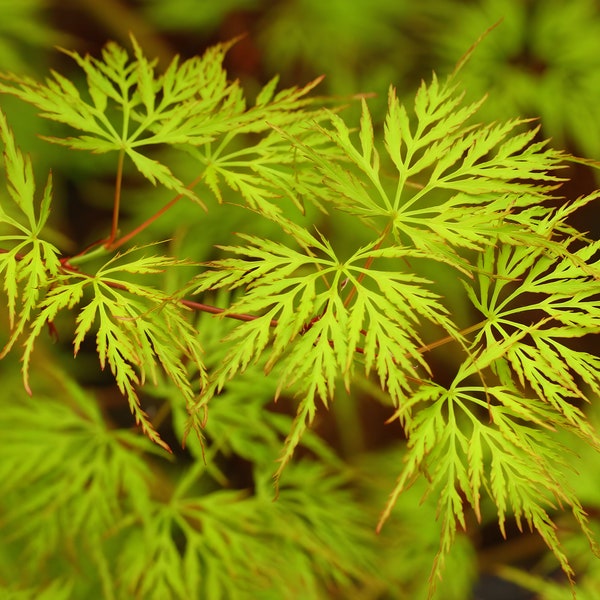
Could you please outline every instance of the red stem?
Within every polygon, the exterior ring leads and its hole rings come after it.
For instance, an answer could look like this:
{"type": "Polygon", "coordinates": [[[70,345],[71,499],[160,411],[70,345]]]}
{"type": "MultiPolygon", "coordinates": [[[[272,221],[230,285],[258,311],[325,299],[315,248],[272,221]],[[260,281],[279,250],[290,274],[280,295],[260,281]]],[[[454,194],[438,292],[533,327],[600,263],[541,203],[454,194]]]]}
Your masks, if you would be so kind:
{"type": "Polygon", "coordinates": [[[107,250],[115,250],[127,242],[149,226],[152,223],[156,220],[165,212],[175,204],[182,196],[180,193],[171,200],[153,215],[127,234],[106,246],[107,250]]]}
{"type": "MultiPolygon", "coordinates": [[[[391,222],[389,222],[382,233],[380,239],[373,248],[374,251],[380,248],[384,240],[387,236],[391,228],[391,222]]],[[[344,302],[344,307],[348,307],[350,303],[356,292],[356,286],[353,286],[350,291],[344,302]]],[[[369,257],[365,263],[364,269],[368,270],[369,269],[374,260],[374,257],[369,257]]],[[[360,284],[365,277],[365,272],[360,273],[357,279],[357,284],[360,284]]]]}
{"type": "MultiPolygon", "coordinates": [[[[225,313],[227,309],[225,309],[188,300],[180,300],[181,304],[192,309],[213,314],[221,314],[225,313]]],[[[249,322],[257,319],[261,317],[255,315],[232,313],[227,312],[224,316],[234,319],[249,322]]],[[[278,321],[274,319],[270,321],[270,327],[275,327],[278,325],[278,321]]]]}
{"type": "MultiPolygon", "coordinates": [[[[253,315],[227,312],[227,309],[183,299],[179,302],[183,305],[193,310],[205,312],[212,314],[224,314],[225,317],[247,322],[260,318],[259,316],[253,315]]],[[[452,336],[448,336],[430,344],[424,345],[418,348],[416,352],[423,353],[455,340],[452,336]]],[[[80,275],[86,275],[73,266],[69,265],[68,258],[60,260],[62,270],[80,275]]],[[[105,281],[104,283],[110,288],[128,291],[127,285],[115,282],[105,281]]],[[[319,315],[306,324],[300,333],[303,335],[310,330],[315,323],[323,316],[319,315]]],[[[478,323],[461,331],[462,334],[468,334],[480,328],[485,323],[478,323]]],[[[273,318],[270,322],[270,327],[276,327],[279,322],[273,318]]],[[[364,349],[360,347],[356,347],[355,351],[360,354],[364,354],[364,349]]],[[[50,322],[52,336],[57,335],[56,330],[50,322]]],[[[7,250],[0,248],[0,253],[7,253],[7,250]]],[[[23,258],[17,254],[17,261],[23,258]]],[[[366,335],[366,331],[361,330],[362,335],[366,335]]],[[[328,342],[332,345],[332,341],[328,342]]]]}
{"type": "MultiPolygon", "coordinates": [[[[105,244],[105,247],[110,250],[115,250],[127,242],[149,226],[171,208],[183,197],[184,193],[179,193],[150,217],[127,234],[121,237],[115,241],[114,238],[110,240],[110,243],[105,244]]],[[[203,176],[199,176],[186,187],[190,189],[196,186],[203,176]]]]}
{"type": "Polygon", "coordinates": [[[115,186],[115,191],[113,209],[111,232],[109,237],[104,244],[105,248],[109,249],[116,237],[118,232],[118,226],[120,206],[121,191],[122,187],[123,168],[125,152],[121,150],[118,161],[115,186]]]}

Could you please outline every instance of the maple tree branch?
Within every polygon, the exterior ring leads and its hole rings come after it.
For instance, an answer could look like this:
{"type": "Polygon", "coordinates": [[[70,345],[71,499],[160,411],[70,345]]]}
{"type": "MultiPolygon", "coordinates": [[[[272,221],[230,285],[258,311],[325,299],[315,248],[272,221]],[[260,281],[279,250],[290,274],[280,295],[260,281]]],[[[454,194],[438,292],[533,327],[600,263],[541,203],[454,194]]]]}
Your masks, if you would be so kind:
{"type": "MultiPolygon", "coordinates": [[[[249,322],[261,318],[259,315],[253,315],[242,313],[234,313],[228,312],[228,309],[184,299],[179,301],[182,305],[191,309],[212,314],[219,315],[241,321],[249,322]]],[[[417,349],[417,352],[424,353],[442,345],[454,341],[454,337],[447,336],[431,343],[423,345],[417,349]]],[[[75,267],[71,266],[67,258],[61,260],[61,267],[66,272],[75,273],[79,275],[86,275],[75,267]]],[[[302,336],[309,331],[312,327],[323,315],[319,315],[312,319],[304,326],[300,332],[302,336]]],[[[486,322],[479,322],[460,331],[459,333],[464,335],[477,330],[483,326],[486,322]]],[[[115,282],[106,281],[104,282],[108,287],[125,291],[129,291],[126,285],[115,282]]],[[[270,327],[274,328],[278,326],[278,322],[275,318],[270,321],[270,327]]],[[[357,347],[356,353],[364,353],[363,348],[357,347]]],[[[0,248],[0,253],[8,253],[8,250],[0,248]]],[[[23,256],[17,255],[16,259],[21,260],[23,256]]],[[[367,332],[363,330],[360,331],[365,336],[367,332]]]]}
{"type": "MultiPolygon", "coordinates": [[[[261,316],[254,315],[234,313],[227,312],[228,309],[221,308],[206,304],[188,300],[181,300],[180,303],[185,306],[191,309],[218,315],[221,314],[226,317],[247,322],[259,319],[261,316]]],[[[271,327],[277,327],[278,321],[273,319],[269,322],[271,327]]]]}
{"type": "MultiPolygon", "coordinates": [[[[218,315],[245,322],[249,322],[261,318],[261,316],[242,313],[236,313],[228,312],[228,309],[194,301],[183,299],[178,302],[184,306],[193,310],[218,315]]],[[[416,351],[422,354],[433,349],[456,340],[453,336],[447,336],[434,342],[420,346],[416,351]]],[[[78,268],[70,265],[67,258],[60,260],[62,271],[85,276],[78,268]]],[[[307,322],[300,332],[300,336],[306,334],[322,316],[321,314],[307,322]]],[[[129,292],[127,285],[111,281],[104,281],[104,284],[111,288],[129,292]]],[[[485,321],[470,326],[460,331],[460,334],[465,335],[476,331],[485,325],[485,321]]],[[[274,328],[278,326],[278,321],[275,319],[270,319],[270,327],[274,328]]],[[[357,346],[354,350],[360,354],[364,354],[364,349],[357,346]]],[[[0,248],[0,253],[8,253],[8,250],[0,248]]],[[[367,330],[361,330],[361,334],[366,335],[367,330]]],[[[21,260],[23,256],[17,255],[17,260],[21,260]]],[[[328,342],[333,346],[333,341],[328,342]]],[[[369,259],[368,264],[373,260],[369,259]]],[[[51,322],[48,326],[52,327],[51,322]]]]}

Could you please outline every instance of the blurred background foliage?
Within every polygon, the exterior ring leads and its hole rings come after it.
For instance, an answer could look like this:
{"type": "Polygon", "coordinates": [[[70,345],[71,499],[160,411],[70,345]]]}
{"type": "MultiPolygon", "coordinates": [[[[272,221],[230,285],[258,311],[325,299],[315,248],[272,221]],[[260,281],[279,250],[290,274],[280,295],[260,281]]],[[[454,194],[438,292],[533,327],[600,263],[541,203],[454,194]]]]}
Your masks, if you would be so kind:
{"type": "MultiPolygon", "coordinates": [[[[0,362],[0,465],[18,465],[36,442],[36,455],[0,486],[0,596],[7,599],[110,597],[111,576],[97,568],[102,552],[125,546],[121,559],[131,559],[122,577],[135,587],[153,565],[134,562],[136,536],[149,533],[141,514],[160,522],[166,496],[186,487],[188,497],[216,503],[203,526],[206,533],[220,519],[235,518],[237,505],[247,530],[257,532],[264,550],[249,541],[247,531],[198,546],[196,559],[181,548],[200,544],[166,520],[165,530],[156,531],[164,546],[181,554],[181,569],[217,569],[225,544],[237,539],[242,552],[227,569],[231,595],[219,596],[221,573],[205,591],[205,598],[308,598],[425,599],[430,567],[439,542],[434,498],[422,499],[418,484],[402,496],[392,520],[378,537],[372,529],[402,460],[401,431],[383,424],[392,412],[386,398],[366,380],[352,398],[340,393],[330,413],[321,414],[303,457],[288,478],[289,489],[275,514],[266,510],[270,470],[290,420],[284,403],[273,410],[258,368],[230,387],[212,413],[208,431],[218,465],[188,474],[200,452],[193,445],[170,463],[142,444],[134,451],[145,459],[124,465],[123,449],[136,447],[125,431],[131,419],[107,376],[98,375],[93,352],[78,358],[76,382],[66,383],[49,369],[38,374],[43,394],[35,400],[41,412],[24,396],[17,362],[0,362]],[[74,484],[74,471],[44,462],[44,444],[55,444],[59,438],[70,453],[100,452],[125,479],[89,489],[93,477],[74,484]],[[96,539],[100,526],[80,514],[78,526],[68,516],[90,509],[91,500],[108,512],[94,518],[113,523],[116,532],[109,541],[96,539]],[[29,517],[38,524],[40,512],[46,516],[43,532],[9,525],[29,517]],[[53,488],[76,486],[53,503],[46,493],[53,488]],[[242,424],[262,421],[265,425],[250,434],[242,424]],[[237,492],[249,489],[252,496],[236,503],[237,492]],[[218,510],[223,501],[232,504],[227,514],[218,510]],[[213,566],[201,553],[216,555],[213,566]],[[91,538],[80,546],[81,534],[91,538]],[[253,576],[257,580],[242,594],[253,576]]],[[[367,96],[375,120],[383,120],[389,84],[409,103],[421,78],[428,79],[432,70],[444,77],[484,32],[501,21],[482,41],[460,77],[470,98],[490,95],[479,116],[489,122],[516,117],[540,118],[542,136],[559,149],[600,161],[600,2],[594,0],[180,0],[0,0],[0,69],[43,78],[52,67],[76,81],[82,74],[55,46],[96,54],[110,38],[128,47],[132,31],[149,57],[157,56],[163,69],[176,53],[186,58],[203,52],[209,45],[241,36],[227,55],[229,75],[242,81],[251,96],[277,73],[283,87],[296,86],[325,74],[318,91],[347,104],[345,117],[358,119],[357,97],[367,96]]],[[[538,537],[528,533],[501,540],[491,510],[462,537],[447,560],[446,578],[437,585],[440,600],[567,599],[572,595],[538,537]]],[[[56,238],[67,253],[103,237],[110,219],[115,165],[111,157],[81,155],[43,142],[37,135],[51,132],[55,126],[38,118],[32,109],[3,96],[0,101],[24,150],[31,153],[40,182],[51,167],[56,188],[52,222],[56,238]]],[[[176,251],[200,261],[214,257],[216,244],[227,242],[234,230],[273,235],[268,224],[233,206],[223,212],[208,202],[198,226],[187,203],[178,204],[137,242],[168,238],[176,251]]],[[[600,568],[579,534],[566,521],[561,535],[581,575],[578,586],[579,599],[600,599],[600,568]]],[[[168,201],[164,191],[141,187],[134,176],[126,183],[123,228],[139,223],[168,201]]],[[[591,454],[587,471],[573,481],[597,529],[600,504],[600,463],[591,454]]],[[[589,192],[598,184],[593,171],[581,165],[564,174],[572,179],[563,191],[570,199],[589,192]]],[[[319,225],[340,244],[358,235],[337,221],[319,225]]],[[[466,310],[458,283],[449,276],[447,300],[457,315],[466,310]]],[[[69,343],[51,347],[51,358],[73,375],[69,343]]],[[[597,212],[580,215],[580,227],[599,237],[597,212]]],[[[215,337],[204,341],[208,356],[219,359],[218,331],[206,329],[215,337]]],[[[180,437],[185,415],[174,406],[172,437],[180,437]]],[[[140,598],[162,598],[159,584],[140,598]]],[[[436,352],[441,366],[452,359],[443,350],[436,352]]],[[[147,391],[149,404],[167,389],[147,391]]],[[[600,423],[600,409],[592,405],[590,417],[600,423]]],[[[181,170],[195,176],[182,157],[181,170]]],[[[573,450],[585,454],[591,451],[574,445],[573,450]]],[[[224,199],[235,204],[234,192],[224,199]]]]}

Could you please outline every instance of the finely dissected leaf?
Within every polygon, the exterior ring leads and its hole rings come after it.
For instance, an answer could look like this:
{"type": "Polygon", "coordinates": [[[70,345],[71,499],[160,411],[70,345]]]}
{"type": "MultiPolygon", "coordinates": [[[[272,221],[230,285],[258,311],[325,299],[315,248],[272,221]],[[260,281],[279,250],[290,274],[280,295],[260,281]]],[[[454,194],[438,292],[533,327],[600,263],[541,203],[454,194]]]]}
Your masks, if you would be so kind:
{"type": "Polygon", "coordinates": [[[375,368],[382,388],[387,390],[395,404],[400,404],[411,392],[410,380],[418,377],[417,365],[427,370],[427,365],[418,349],[422,344],[417,328],[420,319],[436,325],[447,334],[460,338],[439,298],[427,289],[428,280],[396,270],[365,268],[361,265],[377,259],[398,265],[402,259],[423,257],[421,252],[392,247],[378,248],[378,243],[360,249],[342,264],[328,243],[305,232],[301,238],[313,252],[299,252],[281,244],[243,235],[248,246],[222,248],[243,258],[225,258],[208,264],[210,269],[197,278],[196,292],[208,290],[246,288],[246,293],[222,314],[251,314],[257,316],[240,324],[224,339],[231,347],[212,375],[212,382],[198,399],[195,412],[208,403],[214,393],[218,393],[231,378],[268,353],[265,369],[268,373],[277,362],[278,395],[288,390],[301,396],[298,418],[285,446],[279,472],[288,461],[306,426],[313,419],[318,398],[325,403],[332,397],[337,379],[342,378],[349,389],[355,367],[362,363],[366,375],[375,368]]]}
{"type": "Polygon", "coordinates": [[[291,200],[300,211],[304,212],[304,199],[320,206],[318,199],[321,186],[321,176],[296,146],[296,138],[307,144],[319,148],[333,160],[339,156],[339,151],[332,147],[327,138],[314,125],[325,118],[325,113],[310,107],[309,100],[302,97],[312,91],[315,81],[305,87],[283,96],[277,95],[271,103],[250,108],[241,118],[247,125],[242,123],[213,142],[200,148],[191,148],[187,151],[202,165],[202,177],[219,202],[233,197],[237,203],[242,199],[249,208],[275,220],[279,220],[284,200],[291,200]],[[249,145],[242,136],[251,131],[256,141],[249,145]],[[290,137],[293,133],[295,142],[290,143],[290,137]]]}
{"type": "Polygon", "coordinates": [[[600,305],[598,298],[599,284],[580,263],[595,253],[595,247],[588,247],[569,256],[556,256],[543,250],[519,247],[503,247],[499,252],[489,249],[479,262],[485,273],[502,275],[490,281],[488,274],[478,276],[482,291],[478,299],[473,291],[469,292],[470,299],[490,319],[483,331],[489,345],[491,338],[508,337],[507,330],[515,328],[527,336],[506,348],[503,356],[498,356],[512,371],[510,377],[516,379],[523,386],[530,386],[540,399],[549,403],[592,442],[595,436],[583,413],[575,404],[580,399],[585,399],[587,395],[577,382],[573,374],[583,378],[592,390],[598,388],[599,382],[596,370],[588,367],[596,361],[589,353],[569,346],[569,341],[599,330],[600,305]],[[535,294],[536,301],[521,302],[524,294],[535,294]],[[532,324],[530,315],[537,310],[537,322],[532,324]]]}
{"type": "Polygon", "coordinates": [[[414,120],[399,102],[394,89],[390,89],[388,111],[384,126],[384,148],[378,148],[374,138],[374,125],[364,100],[357,144],[351,129],[337,114],[330,114],[331,126],[319,125],[319,131],[337,146],[345,160],[340,161],[288,133],[290,140],[324,177],[322,188],[314,190],[325,208],[331,203],[342,210],[360,216],[373,228],[373,217],[381,217],[391,222],[391,232],[398,244],[416,246],[434,259],[443,261],[468,274],[473,269],[463,250],[483,251],[500,237],[503,242],[547,245],[546,241],[530,235],[532,229],[545,223],[553,211],[545,203],[561,180],[553,173],[560,165],[563,155],[534,140],[537,130],[514,134],[527,121],[515,120],[497,125],[476,125],[470,121],[482,102],[462,107],[462,98],[452,78],[440,83],[435,77],[430,85],[422,84],[415,101],[414,120]],[[389,177],[390,166],[381,158],[384,149],[396,173],[393,179],[389,177]]]}
{"type": "Polygon", "coordinates": [[[197,463],[179,478],[168,503],[153,502],[143,529],[135,523],[125,529],[116,568],[126,588],[147,598],[162,598],[165,594],[180,597],[225,597],[233,594],[237,598],[265,597],[269,590],[275,590],[275,597],[287,597],[290,591],[308,598],[322,597],[327,584],[363,578],[374,565],[368,537],[361,528],[364,523],[363,513],[343,485],[345,480],[328,472],[319,465],[301,464],[290,470],[290,480],[277,503],[272,502],[270,485],[260,476],[255,495],[245,491],[221,490],[200,494],[195,491],[204,483],[206,473],[203,463],[197,463]],[[338,553],[339,540],[344,540],[344,550],[338,553]],[[341,504],[335,512],[330,511],[337,504],[341,504]]]}
{"type": "Polygon", "coordinates": [[[580,505],[568,484],[570,466],[548,427],[549,423],[565,428],[570,428],[568,421],[538,400],[523,397],[509,389],[500,387],[461,386],[456,381],[449,389],[427,383],[411,401],[412,411],[418,403],[425,403],[408,422],[409,450],[405,465],[381,520],[387,519],[399,493],[408,486],[419,470],[424,469],[431,473],[430,493],[439,493],[439,508],[444,527],[440,550],[440,561],[436,562],[433,575],[440,576],[443,554],[447,553],[456,533],[456,521],[465,527],[461,492],[479,513],[481,491],[488,490],[497,507],[500,526],[503,532],[507,513],[514,514],[520,527],[525,522],[529,527],[538,531],[557,557],[566,573],[571,576],[572,570],[556,534],[556,527],[547,509],[554,509],[554,501],[570,507],[581,520],[580,505]],[[479,408],[487,408],[490,414],[489,424],[480,420],[477,414],[479,408]]]}
{"type": "Polygon", "coordinates": [[[51,322],[64,307],[72,309],[81,302],[85,294],[91,294],[91,299],[85,302],[77,317],[74,341],[74,353],[77,354],[85,337],[95,328],[96,345],[101,368],[109,367],[121,392],[127,397],[132,412],[148,437],[166,449],[167,445],[162,441],[140,404],[137,389],[148,377],[155,385],[163,372],[180,391],[186,403],[191,403],[194,397],[196,384],[203,385],[205,374],[201,347],[194,329],[182,314],[185,309],[170,298],[153,289],[121,279],[124,274],[147,274],[184,264],[172,259],[161,257],[145,257],[119,265],[117,256],[101,267],[94,277],[73,274],[64,276],[60,286],[50,291],[40,305],[40,312],[33,321],[31,331],[26,340],[23,361],[23,370],[26,387],[29,387],[28,374],[36,339],[47,322],[51,322]],[[198,382],[190,380],[185,363],[188,359],[197,370],[198,382]]]}
{"type": "Polygon", "coordinates": [[[0,273],[5,272],[3,288],[6,293],[9,323],[12,331],[8,342],[0,353],[0,357],[6,355],[23,331],[32,314],[42,293],[59,270],[58,249],[52,244],[39,238],[49,215],[52,193],[52,184],[50,176],[43,192],[38,215],[36,215],[35,182],[30,158],[22,153],[16,145],[13,134],[8,126],[4,113],[0,110],[0,134],[4,148],[4,167],[10,197],[17,212],[13,218],[0,205],[0,223],[7,226],[9,233],[0,236],[0,243],[7,244],[10,248],[0,253],[0,273]]]}
{"type": "Polygon", "coordinates": [[[213,46],[201,57],[195,57],[182,62],[176,56],[161,76],[155,73],[156,62],[146,58],[136,40],[132,36],[133,56],[114,42],[107,44],[100,59],[65,50],[85,73],[90,101],[69,80],[56,72],[44,83],[10,74],[0,74],[0,92],[11,94],[39,108],[43,117],[60,122],[82,133],[75,137],[50,137],[49,141],[78,149],[96,152],[124,151],[144,177],[199,202],[199,198],[160,159],[146,155],[150,148],[165,144],[183,147],[205,163],[204,178],[220,198],[222,180],[245,197],[250,206],[272,211],[269,200],[285,191],[296,202],[319,182],[310,182],[310,175],[299,180],[295,174],[297,156],[273,131],[272,126],[285,127],[291,132],[300,133],[312,119],[318,119],[316,110],[304,110],[315,102],[305,97],[318,83],[318,79],[301,88],[291,88],[274,94],[276,79],[267,85],[254,106],[247,108],[239,82],[229,82],[222,64],[230,43],[213,46]],[[265,138],[253,147],[229,149],[232,140],[247,133],[265,133],[265,138]],[[193,152],[199,146],[203,151],[193,152]]]}
{"type": "Polygon", "coordinates": [[[51,396],[42,391],[35,399],[23,398],[3,404],[4,418],[0,426],[3,440],[0,463],[2,497],[13,499],[3,518],[4,536],[23,541],[28,552],[28,564],[43,571],[48,551],[55,552],[68,539],[73,548],[84,549],[87,544],[100,545],[102,537],[126,511],[142,518],[149,493],[150,470],[141,457],[131,451],[132,447],[155,453],[150,442],[129,431],[108,430],[95,398],[57,370],[53,370],[48,386],[51,396]],[[50,523],[55,523],[61,534],[56,536],[55,526],[39,529],[39,514],[50,523]]]}

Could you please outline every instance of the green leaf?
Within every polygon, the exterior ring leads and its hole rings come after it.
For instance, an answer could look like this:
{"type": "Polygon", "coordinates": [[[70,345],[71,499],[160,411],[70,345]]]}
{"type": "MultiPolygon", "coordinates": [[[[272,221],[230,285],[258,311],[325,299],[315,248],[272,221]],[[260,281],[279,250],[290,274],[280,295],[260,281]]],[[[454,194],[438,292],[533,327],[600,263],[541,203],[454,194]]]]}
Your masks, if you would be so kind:
{"type": "Polygon", "coordinates": [[[73,308],[83,300],[85,291],[91,294],[91,299],[86,302],[77,315],[74,339],[74,353],[77,354],[86,336],[95,328],[96,347],[101,368],[109,367],[121,392],[127,399],[131,410],[142,429],[152,441],[169,450],[156,431],[140,404],[138,389],[148,379],[156,386],[163,372],[173,383],[188,405],[194,398],[196,385],[202,386],[205,382],[205,371],[200,344],[195,330],[183,315],[184,307],[162,293],[123,278],[125,274],[145,274],[162,272],[164,269],[186,264],[166,257],[145,257],[119,265],[116,256],[100,268],[95,277],[73,274],[63,279],[60,286],[50,291],[40,305],[40,312],[33,321],[31,330],[26,340],[23,358],[23,370],[26,388],[29,387],[28,374],[35,342],[46,323],[54,320],[58,313],[66,308],[73,308]],[[187,360],[197,369],[197,381],[190,379],[186,365],[187,360]]]}
{"type": "Polygon", "coordinates": [[[421,258],[423,253],[394,247],[378,248],[379,242],[360,249],[342,264],[326,241],[304,232],[302,237],[307,243],[307,252],[299,252],[281,244],[244,235],[239,236],[248,242],[247,246],[222,248],[242,258],[225,258],[208,264],[209,269],[197,278],[196,293],[209,290],[245,288],[245,294],[221,315],[257,315],[236,326],[225,338],[230,349],[211,377],[212,382],[196,402],[195,412],[206,406],[214,393],[221,391],[229,380],[266,354],[265,370],[268,374],[278,362],[277,377],[279,382],[275,397],[288,390],[301,398],[297,419],[283,451],[279,473],[288,462],[306,427],[313,420],[318,398],[327,405],[334,392],[337,379],[341,378],[349,389],[356,366],[361,364],[367,376],[373,367],[378,375],[381,388],[387,391],[397,406],[411,394],[413,380],[419,376],[417,365],[427,371],[429,367],[418,349],[422,344],[416,326],[421,318],[437,326],[453,337],[460,337],[437,295],[426,289],[428,280],[400,271],[362,267],[376,259],[396,264],[398,259],[421,258]]]}
{"type": "Polygon", "coordinates": [[[3,497],[12,499],[4,515],[3,526],[8,527],[14,539],[22,540],[28,551],[28,563],[42,568],[49,549],[57,551],[56,544],[64,544],[65,535],[80,552],[90,543],[100,545],[102,536],[127,512],[143,518],[149,491],[150,472],[147,463],[130,448],[154,452],[152,444],[131,431],[108,429],[96,399],[90,392],[84,390],[58,369],[53,369],[48,386],[35,399],[23,398],[3,404],[3,412],[7,417],[0,426],[2,438],[0,469],[3,497]],[[51,522],[60,523],[61,535],[55,536],[54,527],[38,530],[40,513],[51,522]]]}
{"type": "Polygon", "coordinates": [[[0,222],[7,225],[9,233],[0,237],[0,241],[9,243],[9,249],[0,253],[0,272],[5,274],[3,288],[7,295],[8,316],[11,333],[7,343],[0,353],[0,357],[5,356],[19,337],[30,319],[40,297],[60,270],[59,251],[54,245],[40,238],[49,215],[52,198],[52,181],[50,176],[44,189],[38,216],[36,215],[35,182],[30,158],[22,153],[16,145],[13,134],[8,126],[5,115],[0,110],[0,134],[4,147],[4,167],[9,195],[16,210],[15,217],[9,216],[0,206],[0,222]]]}
{"type": "Polygon", "coordinates": [[[520,527],[525,523],[532,529],[537,530],[559,561],[566,574],[571,577],[573,572],[556,533],[556,526],[548,512],[555,509],[554,500],[572,509],[585,532],[587,527],[578,501],[569,485],[570,469],[575,468],[568,461],[553,434],[552,425],[570,429],[569,421],[539,400],[525,397],[505,387],[462,386],[459,375],[448,389],[427,382],[411,400],[411,412],[418,403],[424,403],[412,418],[403,410],[408,436],[408,454],[403,469],[381,519],[380,526],[389,516],[398,496],[422,469],[432,474],[428,492],[438,494],[443,530],[439,558],[434,567],[433,576],[439,575],[444,555],[448,552],[456,534],[456,522],[465,527],[462,492],[479,515],[481,493],[488,490],[496,506],[501,530],[504,534],[506,517],[509,512],[515,516],[520,527]],[[476,411],[486,407],[491,417],[487,423],[479,419],[476,411]]]}
{"type": "Polygon", "coordinates": [[[257,96],[255,103],[256,106],[263,106],[269,103],[272,99],[279,81],[279,76],[275,76],[263,87],[257,96]]]}

